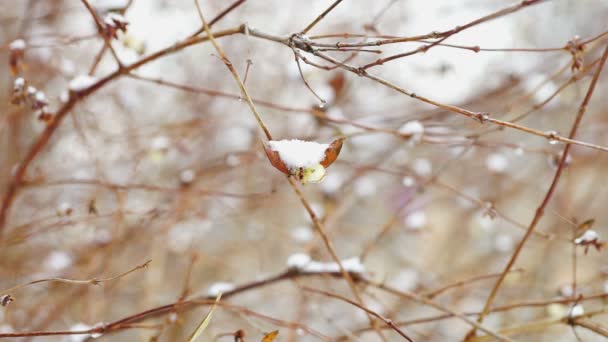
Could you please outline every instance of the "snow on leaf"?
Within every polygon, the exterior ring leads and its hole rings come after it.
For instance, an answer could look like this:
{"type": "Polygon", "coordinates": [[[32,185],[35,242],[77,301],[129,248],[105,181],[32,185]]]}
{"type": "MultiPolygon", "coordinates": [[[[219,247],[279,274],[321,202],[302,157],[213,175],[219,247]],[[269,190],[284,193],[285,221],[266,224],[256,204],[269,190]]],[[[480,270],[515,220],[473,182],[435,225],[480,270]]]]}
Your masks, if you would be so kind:
{"type": "Polygon", "coordinates": [[[313,182],[318,183],[324,179],[326,172],[325,168],[332,164],[338,156],[340,152],[344,138],[338,138],[330,144],[323,144],[311,141],[305,141],[296,139],[275,141],[269,141],[264,144],[266,155],[273,166],[284,173],[295,176],[303,183],[313,182]]]}

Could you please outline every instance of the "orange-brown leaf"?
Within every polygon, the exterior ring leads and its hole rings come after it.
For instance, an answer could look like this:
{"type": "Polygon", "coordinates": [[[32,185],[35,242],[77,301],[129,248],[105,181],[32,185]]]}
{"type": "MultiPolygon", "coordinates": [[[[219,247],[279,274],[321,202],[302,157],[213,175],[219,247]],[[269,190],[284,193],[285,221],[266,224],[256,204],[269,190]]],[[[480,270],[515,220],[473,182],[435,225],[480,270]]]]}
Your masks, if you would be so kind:
{"type": "Polygon", "coordinates": [[[321,161],[321,165],[325,167],[326,168],[332,164],[337,158],[341,150],[343,143],[345,139],[344,137],[340,137],[340,138],[335,139],[326,150],[325,153],[325,158],[321,161]]]}
{"type": "Polygon", "coordinates": [[[271,149],[269,145],[265,142],[263,142],[265,152],[271,164],[277,169],[282,172],[286,174],[290,174],[289,170],[282,160],[281,160],[280,156],[278,152],[271,149]]]}

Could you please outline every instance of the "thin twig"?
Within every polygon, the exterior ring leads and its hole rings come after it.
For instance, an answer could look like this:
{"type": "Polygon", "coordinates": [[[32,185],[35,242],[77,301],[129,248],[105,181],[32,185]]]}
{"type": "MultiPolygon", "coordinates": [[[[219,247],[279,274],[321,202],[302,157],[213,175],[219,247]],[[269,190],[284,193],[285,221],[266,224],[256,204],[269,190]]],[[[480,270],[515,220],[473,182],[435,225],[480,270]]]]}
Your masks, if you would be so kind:
{"type": "MultiPolygon", "coordinates": [[[[513,266],[524,246],[542,217],[545,209],[553,195],[560,179],[572,144],[567,144],[564,149],[557,169],[553,178],[552,182],[534,216],[525,235],[518,244],[505,267],[501,275],[493,287],[487,299],[481,314],[478,319],[478,322],[482,322],[489,310],[506,276],[513,266]]],[[[599,65],[588,88],[587,92],[580,106],[568,137],[572,139],[575,137],[582,118],[586,112],[587,106],[592,96],[601,73],[608,57],[608,46],[606,46],[599,65]]],[[[473,336],[473,330],[469,336],[473,336]]]]}

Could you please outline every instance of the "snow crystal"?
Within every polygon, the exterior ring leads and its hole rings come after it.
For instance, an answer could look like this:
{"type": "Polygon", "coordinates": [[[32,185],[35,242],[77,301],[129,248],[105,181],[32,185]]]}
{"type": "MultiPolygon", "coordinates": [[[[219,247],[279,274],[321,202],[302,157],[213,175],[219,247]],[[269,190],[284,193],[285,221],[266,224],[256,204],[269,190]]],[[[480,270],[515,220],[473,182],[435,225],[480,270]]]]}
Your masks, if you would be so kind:
{"type": "Polygon", "coordinates": [[[582,235],[574,240],[575,244],[583,244],[593,242],[599,240],[599,236],[597,232],[593,230],[589,229],[591,230],[586,230],[582,235]]]}
{"type": "Polygon", "coordinates": [[[496,173],[500,173],[504,172],[507,168],[509,164],[507,157],[502,154],[498,153],[493,153],[488,156],[486,160],[486,165],[488,169],[489,170],[496,173]]]}
{"type": "Polygon", "coordinates": [[[26,46],[26,42],[22,39],[16,39],[10,43],[9,48],[11,50],[25,50],[26,46]]]}
{"type": "Polygon", "coordinates": [[[60,271],[70,266],[73,261],[70,255],[63,251],[52,251],[46,258],[44,262],[45,268],[51,271],[60,271]]]}
{"type": "Polygon", "coordinates": [[[427,224],[427,220],[425,212],[421,210],[417,210],[409,214],[405,217],[405,225],[410,229],[414,230],[418,230],[422,228],[427,224]]]}
{"type": "Polygon", "coordinates": [[[293,139],[291,140],[269,141],[268,144],[271,150],[278,152],[280,158],[287,167],[288,169],[301,168],[310,168],[320,163],[325,157],[325,151],[329,146],[329,144],[321,144],[316,142],[293,139]]]}
{"type": "Polygon", "coordinates": [[[227,282],[216,282],[210,286],[207,292],[207,296],[210,297],[216,297],[221,293],[225,293],[235,289],[235,285],[231,283],[227,282]]]}
{"type": "Polygon", "coordinates": [[[69,89],[74,92],[80,92],[88,88],[97,82],[97,78],[87,75],[78,75],[69,82],[69,89]]]}

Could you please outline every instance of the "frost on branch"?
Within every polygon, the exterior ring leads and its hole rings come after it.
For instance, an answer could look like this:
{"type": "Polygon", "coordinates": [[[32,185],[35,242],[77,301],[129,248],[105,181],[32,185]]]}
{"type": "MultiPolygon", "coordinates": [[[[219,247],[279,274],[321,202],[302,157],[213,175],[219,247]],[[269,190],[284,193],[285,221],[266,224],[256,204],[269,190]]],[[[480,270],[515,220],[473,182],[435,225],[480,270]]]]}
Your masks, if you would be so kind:
{"type": "Polygon", "coordinates": [[[309,141],[305,141],[294,139],[290,140],[270,141],[264,144],[265,150],[268,158],[273,166],[282,172],[294,176],[304,184],[311,182],[316,183],[320,182],[324,179],[326,172],[326,168],[334,162],[340,153],[344,138],[338,138],[330,144],[325,144],[309,141]]]}
{"type": "MultiPolygon", "coordinates": [[[[288,257],[287,266],[292,269],[296,269],[303,273],[336,273],[340,272],[340,268],[338,264],[334,262],[321,262],[313,260],[309,255],[302,253],[297,253],[288,257]]],[[[358,256],[341,260],[341,263],[345,271],[351,273],[358,273],[360,274],[365,272],[365,268],[358,256]]]]}
{"type": "Polygon", "coordinates": [[[75,93],[78,93],[83,91],[93,85],[97,80],[96,78],[91,76],[85,75],[78,75],[69,82],[69,90],[75,93]]]}

